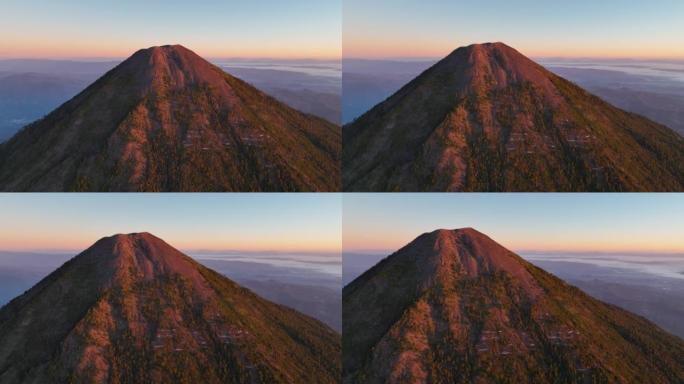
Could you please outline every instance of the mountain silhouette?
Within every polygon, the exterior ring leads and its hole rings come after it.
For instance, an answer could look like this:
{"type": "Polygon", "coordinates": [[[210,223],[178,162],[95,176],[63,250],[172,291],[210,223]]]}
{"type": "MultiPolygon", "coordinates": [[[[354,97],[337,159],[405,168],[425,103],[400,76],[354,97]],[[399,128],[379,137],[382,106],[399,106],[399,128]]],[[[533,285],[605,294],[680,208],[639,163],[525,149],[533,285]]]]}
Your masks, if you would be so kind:
{"type": "Polygon", "coordinates": [[[296,111],[209,63],[188,49],[177,45],[148,48],[139,51],[102,77],[78,95],[42,119],[26,127],[0,147],[0,190],[9,191],[338,191],[340,187],[341,128],[325,120],[296,111]]]}
{"type": "Polygon", "coordinates": [[[45,278],[28,291],[0,309],[0,383],[335,383],[339,382],[341,353],[340,336],[322,323],[293,310],[267,301],[219,274],[201,265],[148,232],[103,238],[45,278]]]}
{"type": "Polygon", "coordinates": [[[667,333],[645,319],[614,306],[599,301],[526,261],[476,230],[468,228],[456,230],[440,230],[423,234],[357,278],[343,289],[343,375],[345,383],[677,383],[684,381],[684,341],[667,333]]]}
{"type": "Polygon", "coordinates": [[[668,128],[637,115],[618,109],[570,82],[554,74],[502,43],[488,43],[459,48],[420,75],[386,100],[343,128],[342,180],[344,191],[684,191],[684,138],[668,128]]]}

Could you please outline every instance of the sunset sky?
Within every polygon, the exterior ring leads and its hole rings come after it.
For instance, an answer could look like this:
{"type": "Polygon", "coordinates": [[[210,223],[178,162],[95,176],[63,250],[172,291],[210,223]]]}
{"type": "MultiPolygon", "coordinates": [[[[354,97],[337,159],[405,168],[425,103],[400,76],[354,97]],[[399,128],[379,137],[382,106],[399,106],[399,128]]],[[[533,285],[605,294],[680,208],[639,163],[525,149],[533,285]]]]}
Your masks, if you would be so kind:
{"type": "Polygon", "coordinates": [[[147,0],[143,1],[125,0],[110,1],[100,0],[3,0],[0,5],[0,58],[84,58],[103,57],[124,58],[139,49],[157,45],[182,44],[205,57],[311,58],[324,59],[337,59],[341,56],[342,0],[261,0],[239,1],[211,0],[147,0]]]}
{"type": "Polygon", "coordinates": [[[195,250],[288,251],[323,252],[339,252],[341,248],[341,195],[337,194],[107,194],[0,194],[0,251],[55,251],[59,250],[80,251],[91,245],[98,239],[115,234],[147,231],[159,236],[175,247],[188,251],[195,250]]]}
{"type": "Polygon", "coordinates": [[[393,251],[408,243],[420,234],[442,228],[448,229],[474,227],[510,249],[518,251],[641,252],[684,253],[684,196],[676,194],[446,194],[345,194],[343,200],[343,248],[345,252],[364,251],[393,251]]]}
{"type": "Polygon", "coordinates": [[[564,1],[556,0],[493,0],[471,1],[449,0],[343,0],[343,54],[345,58],[382,58],[443,57],[458,47],[475,43],[502,41],[531,57],[563,57],[684,58],[684,0],[621,0],[607,1],[585,0],[564,1]]]}
{"type": "Polygon", "coordinates": [[[676,194],[344,194],[190,194],[1,194],[0,199],[0,250],[82,250],[98,239],[112,234],[148,231],[185,250],[220,250],[337,252],[343,247],[345,251],[396,250],[422,233],[441,228],[474,227],[508,247],[518,251],[684,252],[684,198],[676,194]]]}
{"type": "Polygon", "coordinates": [[[0,58],[123,58],[140,48],[168,44],[182,44],[206,57],[308,58],[335,59],[340,57],[385,58],[442,57],[457,47],[479,42],[503,41],[529,56],[665,58],[684,58],[684,2],[677,0],[617,0],[613,1],[503,0],[466,1],[452,0],[292,0],[288,1],[270,0],[235,1],[215,0],[149,0],[145,1],[63,0],[4,0],[0,6],[0,58]]]}

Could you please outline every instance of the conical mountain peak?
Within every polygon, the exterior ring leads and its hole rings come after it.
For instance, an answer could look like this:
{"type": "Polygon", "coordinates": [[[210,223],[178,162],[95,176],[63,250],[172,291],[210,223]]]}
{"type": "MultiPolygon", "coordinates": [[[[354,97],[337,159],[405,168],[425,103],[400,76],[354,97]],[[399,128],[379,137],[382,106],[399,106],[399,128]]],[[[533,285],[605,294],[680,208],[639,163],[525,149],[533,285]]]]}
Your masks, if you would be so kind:
{"type": "Polygon", "coordinates": [[[426,234],[429,237],[433,238],[437,243],[447,247],[449,246],[457,248],[475,244],[484,247],[492,249],[495,248],[500,251],[508,251],[488,236],[472,227],[464,227],[466,228],[450,229],[439,229],[426,234]]]}
{"type": "Polygon", "coordinates": [[[172,53],[170,52],[184,54],[188,53],[197,56],[194,52],[184,46],[180,44],[166,44],[168,45],[157,46],[153,46],[146,49],[142,49],[141,51],[150,51],[155,52],[160,51],[166,53],[172,53]]]}
{"type": "Polygon", "coordinates": [[[502,42],[488,42],[484,43],[479,43],[457,48],[452,53],[452,55],[463,51],[471,55],[475,54],[480,55],[478,58],[485,58],[489,57],[491,59],[495,55],[507,55],[516,57],[520,59],[524,59],[529,60],[522,54],[512,47],[502,42]]]}
{"type": "Polygon", "coordinates": [[[423,260],[418,267],[421,271],[420,275],[431,283],[437,278],[452,278],[454,273],[471,276],[485,275],[500,272],[516,277],[531,290],[535,290],[530,277],[521,258],[486,235],[472,228],[449,229],[441,229],[421,235],[388,259],[413,259],[417,256],[423,260]]]}
{"type": "Polygon", "coordinates": [[[298,312],[267,301],[223,276],[201,265],[151,233],[116,234],[102,239],[52,273],[28,291],[0,309],[0,383],[85,382],[119,382],[284,383],[303,382],[337,383],[339,379],[340,344],[339,335],[323,324],[298,312]]]}
{"type": "Polygon", "coordinates": [[[128,233],[124,234],[124,233],[115,234],[111,236],[102,238],[101,240],[106,241],[118,242],[127,241],[132,241],[137,240],[147,242],[163,241],[158,237],[149,232],[134,232],[132,233],[128,233]]]}
{"type": "Polygon", "coordinates": [[[171,89],[182,89],[195,86],[214,86],[219,91],[226,87],[225,77],[230,76],[195,53],[181,45],[164,45],[139,50],[113,70],[107,75],[119,79],[128,77],[132,84],[137,85],[145,92],[166,92],[171,89]]]}
{"type": "Polygon", "coordinates": [[[136,244],[141,245],[163,247],[167,250],[173,249],[173,247],[165,242],[160,238],[148,232],[134,232],[136,233],[117,234],[103,238],[97,241],[94,246],[99,243],[103,243],[108,245],[115,249],[122,246],[136,244]]]}
{"type": "Polygon", "coordinates": [[[551,72],[504,43],[485,43],[459,48],[412,80],[394,94],[345,127],[343,131],[343,190],[360,192],[421,191],[678,191],[684,190],[684,138],[668,128],[615,107],[551,72]]]}
{"type": "Polygon", "coordinates": [[[163,240],[147,232],[140,233],[119,234],[101,239],[72,260],[73,265],[91,269],[92,273],[110,277],[101,281],[104,287],[109,287],[113,285],[130,286],[139,281],[148,281],[159,278],[171,276],[180,276],[194,283],[194,289],[201,293],[205,291],[206,286],[202,282],[199,264],[170,245],[163,240]]]}
{"type": "Polygon", "coordinates": [[[549,72],[513,48],[501,42],[476,44],[457,49],[441,61],[435,65],[433,71],[451,74],[452,83],[455,87],[454,91],[463,96],[470,94],[483,94],[491,90],[503,88],[515,84],[526,82],[533,84],[545,92],[548,97],[555,99],[559,96],[554,90],[549,77],[549,72]]]}
{"type": "Polygon", "coordinates": [[[173,44],[173,45],[151,46],[153,47],[145,48],[141,49],[134,53],[131,58],[133,58],[137,56],[141,56],[151,58],[170,58],[174,57],[193,58],[197,58],[201,59],[201,57],[191,50],[182,45],[178,44],[173,44]]]}
{"type": "Polygon", "coordinates": [[[435,238],[452,239],[454,236],[459,237],[467,237],[474,238],[487,239],[491,240],[488,236],[472,227],[463,227],[465,228],[449,229],[441,228],[433,231],[425,233],[424,235],[435,238]]]}
{"type": "Polygon", "coordinates": [[[340,170],[341,132],[339,127],[324,120],[297,111],[230,75],[183,46],[158,46],[140,50],[103,76],[78,95],[41,120],[28,126],[0,147],[0,191],[237,191],[336,191],[340,189],[340,170]]]}
{"type": "Polygon", "coordinates": [[[647,382],[680,382],[684,376],[681,357],[684,352],[684,342],[640,317],[599,301],[525,261],[487,236],[471,228],[452,230],[440,230],[423,234],[358,277],[343,289],[343,383],[470,382],[606,382],[624,383],[647,382]]]}
{"type": "Polygon", "coordinates": [[[487,43],[483,43],[473,44],[455,49],[452,53],[447,56],[446,59],[450,58],[454,60],[465,57],[471,60],[470,65],[477,65],[492,61],[499,57],[506,56],[515,58],[519,60],[524,59],[528,61],[530,60],[513,48],[501,42],[489,42],[487,43]]]}

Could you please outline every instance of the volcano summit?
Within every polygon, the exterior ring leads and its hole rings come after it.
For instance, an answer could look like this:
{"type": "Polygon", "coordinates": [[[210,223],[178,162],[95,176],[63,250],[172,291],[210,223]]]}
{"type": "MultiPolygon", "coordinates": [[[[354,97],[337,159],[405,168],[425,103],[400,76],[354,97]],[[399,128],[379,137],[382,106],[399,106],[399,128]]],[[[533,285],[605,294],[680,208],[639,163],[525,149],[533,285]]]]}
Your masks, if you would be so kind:
{"type": "Polygon", "coordinates": [[[677,383],[684,381],[684,341],[670,334],[643,318],[597,300],[550,274],[532,265],[480,232],[467,228],[456,230],[440,230],[423,234],[367,271],[345,287],[343,293],[343,377],[345,383],[677,383]]]}
{"type": "Polygon", "coordinates": [[[0,191],[338,191],[340,187],[340,167],[341,135],[339,127],[322,119],[299,112],[266,95],[250,85],[224,72],[184,47],[176,45],[149,48],[139,51],[102,77],[78,95],[42,119],[26,127],[0,147],[0,191]]]}
{"type": "Polygon", "coordinates": [[[406,85],[392,96],[343,128],[343,190],[365,192],[406,191],[684,191],[684,138],[668,128],[642,117],[619,109],[549,71],[503,43],[488,43],[459,48],[406,85]]]}
{"type": "Polygon", "coordinates": [[[339,383],[341,354],[340,335],[318,321],[293,310],[267,301],[178,251],[160,239],[146,233],[103,238],[45,278],[28,291],[0,309],[0,383],[218,383],[339,383]]]}

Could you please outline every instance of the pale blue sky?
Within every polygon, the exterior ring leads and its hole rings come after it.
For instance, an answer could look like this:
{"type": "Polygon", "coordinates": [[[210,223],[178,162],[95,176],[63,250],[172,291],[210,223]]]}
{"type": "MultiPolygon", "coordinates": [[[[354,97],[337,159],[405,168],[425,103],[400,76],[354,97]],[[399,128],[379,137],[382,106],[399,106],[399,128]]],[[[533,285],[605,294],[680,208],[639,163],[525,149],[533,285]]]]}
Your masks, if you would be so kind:
{"type": "Polygon", "coordinates": [[[475,227],[508,247],[517,250],[684,252],[684,195],[676,194],[344,194],[202,194],[0,194],[0,250],[81,250],[101,237],[119,233],[149,231],[184,249],[312,251],[367,250],[395,250],[422,233],[441,228],[475,227]]]}
{"type": "Polygon", "coordinates": [[[118,0],[114,1],[96,0],[4,0],[0,4],[0,57],[126,57],[138,49],[155,45],[182,44],[206,57],[332,58],[341,55],[342,0],[251,0],[247,1],[227,0],[118,0]]]}
{"type": "Polygon", "coordinates": [[[341,249],[341,194],[249,194],[0,194],[0,250],[82,250],[102,237],[120,233],[148,231],[166,240],[176,247],[187,250],[249,250],[333,252],[341,249]]]}
{"type": "Polygon", "coordinates": [[[653,57],[684,58],[684,0],[572,0],[483,0],[473,1],[451,0],[344,0],[343,57],[441,57],[460,46],[483,42],[502,41],[530,56],[653,57]]]}
{"type": "Polygon", "coordinates": [[[680,194],[463,194],[345,194],[343,198],[343,247],[344,251],[377,250],[395,250],[409,242],[422,233],[441,228],[449,229],[474,227],[511,249],[518,250],[650,252],[684,252],[684,195],[680,194]]]}

